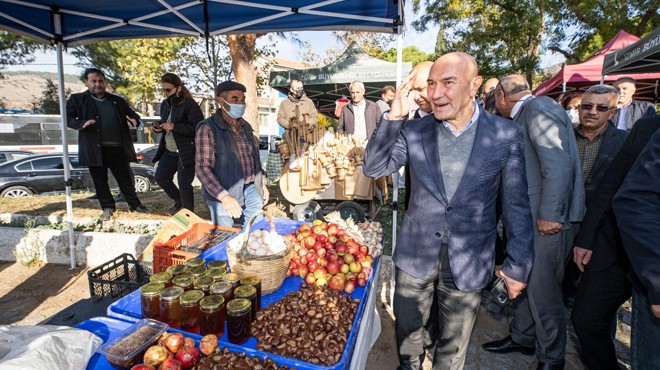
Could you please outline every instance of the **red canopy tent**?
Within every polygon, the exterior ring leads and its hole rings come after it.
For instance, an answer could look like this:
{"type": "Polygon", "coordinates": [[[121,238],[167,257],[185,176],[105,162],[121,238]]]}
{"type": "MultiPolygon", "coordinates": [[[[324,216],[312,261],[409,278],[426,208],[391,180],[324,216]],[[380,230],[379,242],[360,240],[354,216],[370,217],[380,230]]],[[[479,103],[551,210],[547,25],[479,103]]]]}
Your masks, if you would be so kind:
{"type": "MultiPolygon", "coordinates": [[[[545,81],[534,90],[533,94],[537,96],[546,95],[555,98],[559,96],[563,91],[575,91],[584,90],[593,85],[601,83],[604,55],[614,52],[627,46],[639,40],[639,37],[633,35],[621,30],[594,55],[582,63],[571,65],[564,65],[557,75],[545,81]]],[[[657,101],[658,95],[658,84],[660,80],[660,73],[647,73],[645,74],[633,74],[604,76],[604,81],[609,82],[613,81],[621,77],[628,76],[637,80],[637,91],[634,97],[637,99],[657,101]]]]}

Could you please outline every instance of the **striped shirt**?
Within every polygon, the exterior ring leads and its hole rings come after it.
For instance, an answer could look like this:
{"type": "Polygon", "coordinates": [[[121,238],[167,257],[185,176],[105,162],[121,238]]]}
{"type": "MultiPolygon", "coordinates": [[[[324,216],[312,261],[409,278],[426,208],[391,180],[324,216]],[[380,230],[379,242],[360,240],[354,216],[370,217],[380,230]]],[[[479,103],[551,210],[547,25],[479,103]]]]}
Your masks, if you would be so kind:
{"type": "MultiPolygon", "coordinates": [[[[222,185],[214,174],[216,146],[213,129],[209,125],[205,124],[200,127],[195,139],[197,148],[196,163],[196,174],[204,189],[213,197],[219,200],[230,194],[222,185]]],[[[252,152],[253,148],[243,129],[241,125],[246,123],[242,120],[239,125],[235,125],[229,124],[232,136],[237,145],[238,153],[235,153],[240,162],[244,177],[244,184],[249,184],[255,182],[255,165],[252,152]]],[[[225,149],[231,151],[231,148],[225,149]]]]}
{"type": "MultiPolygon", "coordinates": [[[[583,176],[583,182],[586,183],[589,178],[591,172],[598,155],[603,139],[604,134],[609,128],[608,126],[592,140],[589,139],[581,133],[578,126],[575,130],[576,141],[580,158],[583,176]]],[[[610,125],[607,122],[606,125],[610,125]]]]}

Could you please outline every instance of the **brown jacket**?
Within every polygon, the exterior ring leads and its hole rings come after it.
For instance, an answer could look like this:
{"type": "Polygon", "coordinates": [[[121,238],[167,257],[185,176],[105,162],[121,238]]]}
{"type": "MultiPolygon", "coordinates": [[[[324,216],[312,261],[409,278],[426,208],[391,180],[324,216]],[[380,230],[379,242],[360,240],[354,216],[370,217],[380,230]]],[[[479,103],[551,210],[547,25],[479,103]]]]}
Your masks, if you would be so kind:
{"type": "Polygon", "coordinates": [[[289,129],[291,120],[292,118],[296,117],[296,107],[298,107],[299,113],[298,119],[300,120],[304,119],[309,125],[314,126],[318,125],[318,112],[313,102],[304,94],[300,100],[296,100],[289,92],[287,99],[283,100],[279,107],[277,115],[277,123],[285,129],[289,129]]]}

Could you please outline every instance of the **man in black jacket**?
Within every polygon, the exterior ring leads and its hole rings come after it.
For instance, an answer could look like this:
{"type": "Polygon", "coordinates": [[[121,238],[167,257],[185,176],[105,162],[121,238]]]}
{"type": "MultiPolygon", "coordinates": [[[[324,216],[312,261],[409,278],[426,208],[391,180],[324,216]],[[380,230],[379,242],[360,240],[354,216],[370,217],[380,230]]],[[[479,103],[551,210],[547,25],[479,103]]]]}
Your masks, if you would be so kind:
{"type": "Polygon", "coordinates": [[[136,156],[128,126],[129,121],[133,127],[137,127],[140,117],[131,109],[126,101],[120,97],[106,92],[106,81],[103,72],[95,68],[88,68],[84,73],[84,82],[89,91],[72,95],[67,102],[67,126],[79,131],[79,157],[80,165],[88,166],[96,191],[97,197],[103,210],[100,221],[108,221],[114,212],[115,204],[108,182],[108,168],[112,172],[131,210],[144,213],[150,212],[143,206],[137,196],[131,174],[129,162],[137,162],[136,156]]]}
{"type": "Polygon", "coordinates": [[[636,81],[630,77],[623,77],[616,80],[613,84],[614,87],[618,89],[620,93],[617,105],[618,109],[617,113],[614,115],[613,120],[618,129],[630,131],[638,119],[645,117],[654,116],[656,113],[654,105],[649,102],[634,100],[633,97],[636,91],[636,81]]]}

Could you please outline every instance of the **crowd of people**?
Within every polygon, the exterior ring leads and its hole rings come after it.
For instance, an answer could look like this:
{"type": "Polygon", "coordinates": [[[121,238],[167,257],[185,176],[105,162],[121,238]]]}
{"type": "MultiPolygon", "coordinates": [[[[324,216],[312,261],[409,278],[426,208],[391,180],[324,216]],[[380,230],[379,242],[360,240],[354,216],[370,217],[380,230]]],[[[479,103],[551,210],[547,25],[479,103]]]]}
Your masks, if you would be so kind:
{"type": "MultiPolygon", "coordinates": [[[[518,352],[537,356],[539,369],[564,369],[566,342],[566,307],[572,308],[571,319],[577,333],[582,360],[590,370],[619,369],[612,336],[619,306],[633,296],[632,369],[660,369],[660,257],[660,131],[660,119],[652,104],[633,99],[636,82],[626,76],[609,85],[595,85],[580,94],[562,95],[559,100],[533,96],[526,78],[516,74],[482,81],[475,58],[465,53],[447,53],[434,62],[419,62],[399,87],[385,86],[377,103],[365,98],[365,85],[357,80],[349,86],[351,101],[340,109],[338,131],[368,142],[363,165],[366,176],[378,178],[406,168],[405,214],[393,256],[395,271],[394,308],[399,369],[419,369],[429,350],[435,369],[463,369],[467,348],[484,290],[497,277],[504,281],[514,312],[509,336],[482,345],[483,350],[502,354],[518,352]]],[[[169,72],[161,77],[161,86],[166,97],[161,106],[161,121],[151,129],[162,134],[155,160],[160,162],[155,179],[174,202],[170,213],[184,207],[194,211],[193,178],[197,175],[214,224],[232,227],[236,219],[244,225],[269,199],[266,176],[259,157],[258,142],[250,124],[242,118],[246,108],[245,85],[230,80],[217,85],[216,96],[220,109],[206,120],[179,77],[169,72]],[[178,187],[172,181],[176,172],[178,187]]],[[[79,162],[89,166],[103,213],[100,220],[110,220],[116,207],[108,185],[108,169],[113,173],[132,212],[150,212],[137,199],[128,162],[136,160],[128,125],[138,126],[138,116],[123,99],[107,92],[104,72],[90,67],[83,76],[88,91],[72,95],[67,104],[68,127],[79,130],[79,162]]],[[[317,111],[300,80],[293,79],[276,116],[284,130],[295,124],[317,125],[317,111]]]]}

